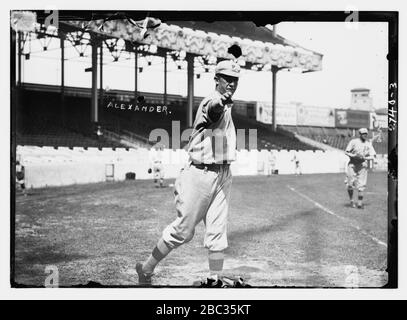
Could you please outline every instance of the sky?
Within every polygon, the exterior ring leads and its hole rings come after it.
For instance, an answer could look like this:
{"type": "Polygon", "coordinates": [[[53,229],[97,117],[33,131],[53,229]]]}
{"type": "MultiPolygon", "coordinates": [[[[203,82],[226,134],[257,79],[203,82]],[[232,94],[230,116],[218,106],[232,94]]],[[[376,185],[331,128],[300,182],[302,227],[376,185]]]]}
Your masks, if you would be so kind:
{"type": "MultiPolygon", "coordinates": [[[[284,22],[277,25],[277,33],[286,38],[306,48],[323,54],[322,71],[302,74],[284,71],[279,72],[277,76],[277,103],[301,102],[306,105],[339,108],[348,108],[350,104],[350,90],[357,87],[364,87],[370,89],[374,108],[382,108],[387,106],[387,24],[378,22],[357,22],[357,29],[351,29],[341,22],[284,22]]],[[[52,84],[56,85],[60,84],[60,62],[59,39],[49,42],[47,51],[43,51],[42,46],[38,40],[31,42],[31,60],[23,60],[23,81],[28,82],[52,84]]],[[[134,90],[134,55],[123,52],[118,63],[114,62],[109,52],[104,50],[104,88],[134,90]]],[[[257,72],[244,70],[234,99],[253,101],[272,101],[272,72],[257,72]]],[[[90,46],[85,49],[85,57],[79,57],[79,53],[66,41],[66,75],[65,82],[67,86],[91,87],[91,72],[84,72],[85,68],[90,67],[90,46]]],[[[145,57],[138,64],[143,67],[143,72],[139,74],[139,91],[160,92],[164,91],[163,68],[163,59],[156,56],[148,67],[145,57]]],[[[186,96],[187,88],[187,80],[186,69],[178,70],[174,62],[169,60],[168,93],[178,94],[186,96]]],[[[213,73],[202,73],[200,79],[195,79],[195,96],[205,96],[214,88],[213,73]]]]}

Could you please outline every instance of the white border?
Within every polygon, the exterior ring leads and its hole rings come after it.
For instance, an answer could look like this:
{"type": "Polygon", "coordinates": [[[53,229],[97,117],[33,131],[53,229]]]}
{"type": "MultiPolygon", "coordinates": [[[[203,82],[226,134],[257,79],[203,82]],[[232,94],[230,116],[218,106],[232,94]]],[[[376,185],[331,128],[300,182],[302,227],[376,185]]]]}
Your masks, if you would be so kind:
{"type": "MultiPolygon", "coordinates": [[[[9,199],[9,177],[10,109],[9,72],[3,72],[1,77],[2,109],[0,116],[1,169],[0,192],[1,197],[0,224],[0,299],[137,299],[141,300],[180,299],[204,300],[209,299],[236,299],[248,301],[254,299],[263,300],[300,299],[400,299],[407,296],[407,286],[405,269],[407,270],[405,245],[406,241],[406,221],[403,217],[404,200],[402,195],[399,199],[399,289],[261,289],[237,290],[221,289],[217,290],[199,289],[11,289],[9,281],[10,216],[9,199]]],[[[126,10],[220,10],[231,11],[276,10],[299,11],[303,10],[310,11],[344,11],[350,7],[355,7],[362,11],[399,11],[399,57],[407,57],[406,46],[404,39],[407,39],[406,32],[407,12],[402,0],[381,1],[377,0],[366,2],[351,0],[330,2],[322,0],[305,2],[301,0],[294,1],[276,0],[265,5],[264,1],[254,0],[250,1],[242,0],[228,1],[208,0],[192,4],[188,0],[156,1],[126,1],[116,2],[113,9],[110,1],[104,3],[93,1],[92,5],[81,0],[60,1],[56,2],[39,0],[34,2],[18,0],[13,2],[13,8],[9,3],[1,4],[1,31],[4,48],[1,52],[0,70],[9,70],[9,9],[33,9],[57,7],[59,9],[89,9],[100,10],[105,9],[126,10]]],[[[403,106],[406,79],[406,63],[402,58],[399,62],[399,106],[403,106]]],[[[399,165],[399,195],[405,194],[404,181],[401,176],[405,177],[405,171],[402,165],[399,165]]],[[[404,145],[399,147],[399,164],[405,164],[405,150],[404,145]]],[[[405,127],[399,126],[399,137],[406,137],[405,127]]],[[[402,110],[399,120],[404,124],[404,115],[402,110]]]]}

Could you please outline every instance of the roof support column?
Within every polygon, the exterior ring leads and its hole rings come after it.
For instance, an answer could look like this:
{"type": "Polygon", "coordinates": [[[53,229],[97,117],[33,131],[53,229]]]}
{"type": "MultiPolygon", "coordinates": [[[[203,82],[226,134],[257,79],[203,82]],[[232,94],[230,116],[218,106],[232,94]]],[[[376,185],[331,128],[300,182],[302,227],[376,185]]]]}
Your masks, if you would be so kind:
{"type": "Polygon", "coordinates": [[[92,50],[91,58],[92,62],[92,77],[91,98],[91,122],[97,123],[99,121],[98,110],[98,70],[97,60],[98,48],[98,44],[97,40],[94,38],[91,40],[92,50]]]}
{"type": "Polygon", "coordinates": [[[103,88],[103,42],[100,42],[99,61],[100,70],[99,81],[99,106],[102,106],[103,108],[103,99],[104,95],[103,88]]]}
{"type": "Polygon", "coordinates": [[[20,88],[22,81],[22,41],[23,33],[20,31],[19,30],[17,39],[18,43],[18,73],[17,84],[20,88]]]}
{"type": "Polygon", "coordinates": [[[167,106],[167,52],[165,52],[164,57],[164,106],[167,106]]]}
{"type": "Polygon", "coordinates": [[[280,69],[276,66],[274,64],[271,68],[272,74],[272,131],[275,132],[277,131],[277,126],[276,107],[276,89],[277,73],[279,70],[280,69]]]}
{"type": "Polygon", "coordinates": [[[137,102],[138,94],[138,47],[136,44],[134,48],[135,56],[135,70],[134,77],[135,81],[134,94],[134,106],[137,106],[138,100],[137,102]]]}
{"type": "Polygon", "coordinates": [[[187,126],[188,128],[192,127],[193,123],[192,124],[192,119],[194,100],[194,56],[191,54],[187,53],[186,57],[187,63],[187,78],[188,82],[187,87],[187,126]]]}
{"type": "MultiPolygon", "coordinates": [[[[272,131],[275,132],[277,131],[277,127],[276,110],[276,85],[278,68],[279,67],[272,65],[271,69],[272,73],[272,131]]],[[[272,32],[273,37],[276,37],[276,25],[273,25],[272,32]]]]}
{"type": "MultiPolygon", "coordinates": [[[[16,143],[16,135],[17,131],[21,126],[21,119],[17,118],[17,113],[20,111],[18,101],[19,95],[17,91],[18,89],[16,86],[16,66],[17,54],[16,50],[17,42],[17,32],[11,28],[10,28],[10,77],[11,97],[11,101],[12,109],[10,110],[11,114],[11,136],[12,142],[15,147],[16,143]]],[[[12,156],[13,156],[12,160],[16,160],[16,148],[11,148],[12,156]]],[[[15,180],[11,179],[11,183],[13,188],[11,188],[12,196],[15,191],[15,185],[14,187],[15,180]]],[[[13,176],[15,176],[15,166],[13,163],[11,166],[13,176]]]]}
{"type": "Polygon", "coordinates": [[[61,33],[60,35],[60,39],[61,59],[61,81],[60,90],[61,88],[60,106],[62,121],[63,125],[67,124],[66,123],[66,119],[65,100],[65,52],[65,48],[64,43],[65,39],[65,35],[61,33]]]}

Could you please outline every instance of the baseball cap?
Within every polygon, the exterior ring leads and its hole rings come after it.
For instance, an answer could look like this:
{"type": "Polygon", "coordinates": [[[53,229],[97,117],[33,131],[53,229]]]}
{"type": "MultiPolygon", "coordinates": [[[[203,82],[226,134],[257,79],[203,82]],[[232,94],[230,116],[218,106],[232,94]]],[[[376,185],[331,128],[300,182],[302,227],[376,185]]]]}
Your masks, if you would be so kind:
{"type": "Polygon", "coordinates": [[[369,131],[365,128],[360,128],[359,130],[359,134],[367,134],[368,132],[369,131]]]}
{"type": "Polygon", "coordinates": [[[240,75],[240,66],[236,63],[230,60],[226,60],[219,62],[216,66],[215,70],[215,74],[222,74],[234,77],[239,77],[240,75]]]}

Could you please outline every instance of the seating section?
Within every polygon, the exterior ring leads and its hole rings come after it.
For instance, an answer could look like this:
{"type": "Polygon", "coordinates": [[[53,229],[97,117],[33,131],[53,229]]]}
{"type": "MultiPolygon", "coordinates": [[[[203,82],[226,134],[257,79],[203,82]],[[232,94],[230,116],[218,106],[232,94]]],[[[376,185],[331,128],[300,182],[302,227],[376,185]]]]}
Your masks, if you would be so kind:
{"type": "MultiPolygon", "coordinates": [[[[316,127],[304,126],[282,126],[283,129],[309,138],[322,143],[329,145],[338,149],[345,150],[348,143],[352,139],[358,136],[357,129],[339,128],[316,127]]],[[[373,131],[369,131],[369,139],[373,139],[373,146],[377,154],[388,154],[388,134],[387,129],[381,129],[381,132],[373,131]]]]}
{"type": "MultiPolygon", "coordinates": [[[[17,122],[17,143],[27,145],[49,146],[118,147],[130,147],[121,140],[129,141],[133,145],[145,147],[153,145],[156,141],[149,141],[150,134],[153,130],[162,129],[168,133],[168,139],[162,137],[160,141],[165,147],[178,148],[177,144],[172,146],[172,134],[181,135],[186,128],[186,97],[172,98],[167,104],[167,109],[158,109],[157,105],[162,105],[162,95],[151,96],[141,93],[146,99],[141,103],[139,111],[127,108],[132,102],[128,95],[109,92],[104,95],[104,99],[100,105],[99,123],[102,133],[105,129],[107,133],[101,136],[96,136],[95,129],[90,126],[90,98],[80,91],[71,93],[65,97],[65,109],[61,108],[60,92],[45,90],[41,86],[35,90],[30,87],[23,91],[22,103],[18,113],[20,118],[17,122]],[[173,121],[179,121],[179,130],[172,127],[177,124],[173,121]],[[124,102],[124,108],[117,106],[124,102]]],[[[282,132],[273,132],[270,125],[263,124],[253,119],[234,112],[233,118],[236,129],[245,129],[245,143],[244,148],[249,149],[249,129],[257,129],[257,149],[315,150],[315,148],[301,142],[293,137],[282,132]]],[[[196,98],[193,119],[201,99],[196,98]]],[[[184,147],[188,143],[187,138],[180,142],[180,148],[184,147]]],[[[245,102],[239,101],[241,106],[245,102]]]]}
{"type": "Polygon", "coordinates": [[[317,150],[317,149],[302,142],[294,138],[283,133],[278,129],[276,133],[272,131],[272,126],[258,122],[255,120],[248,119],[240,115],[234,114],[233,116],[235,127],[239,129],[246,129],[246,148],[248,148],[248,130],[256,128],[257,130],[257,149],[264,149],[269,150],[273,149],[282,150],[317,150]]]}
{"type": "MultiPolygon", "coordinates": [[[[116,132],[128,133],[129,131],[141,137],[148,138],[151,131],[158,128],[163,129],[169,134],[169,144],[172,148],[172,121],[179,121],[181,134],[186,128],[186,105],[178,104],[180,105],[169,105],[170,114],[164,115],[159,115],[151,113],[142,113],[132,119],[129,116],[119,112],[112,111],[107,118],[111,121],[104,124],[111,128],[113,123],[119,123],[119,128],[116,127],[116,132]]],[[[283,134],[279,132],[272,132],[270,125],[266,125],[253,120],[249,119],[237,114],[233,114],[233,118],[236,129],[245,129],[245,149],[250,149],[249,140],[249,129],[257,129],[257,149],[269,149],[305,150],[314,150],[315,148],[309,146],[292,137],[283,134]]],[[[180,145],[183,147],[187,144],[187,141],[181,141],[180,145]]],[[[195,118],[196,109],[193,114],[195,118]]]]}
{"type": "Polygon", "coordinates": [[[123,145],[119,143],[110,141],[103,136],[99,137],[95,134],[92,136],[79,132],[54,124],[43,122],[33,117],[30,126],[18,131],[16,137],[18,145],[48,146],[59,147],[95,147],[99,148],[106,147],[110,147],[114,148],[119,147],[123,147],[123,145]]]}
{"type": "Polygon", "coordinates": [[[37,146],[68,147],[93,147],[100,148],[107,147],[112,148],[125,147],[122,144],[108,139],[102,135],[100,136],[96,134],[96,128],[90,125],[89,117],[86,116],[87,112],[80,112],[77,104],[73,103],[69,105],[68,116],[63,119],[61,111],[59,107],[59,99],[52,93],[26,92],[22,96],[22,104],[18,110],[16,120],[17,127],[16,134],[16,141],[18,145],[37,146]]]}

